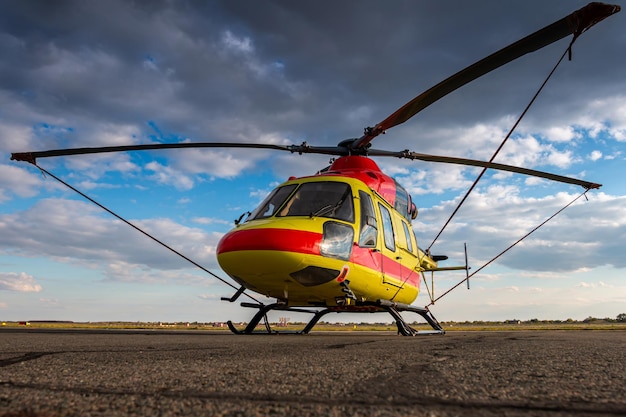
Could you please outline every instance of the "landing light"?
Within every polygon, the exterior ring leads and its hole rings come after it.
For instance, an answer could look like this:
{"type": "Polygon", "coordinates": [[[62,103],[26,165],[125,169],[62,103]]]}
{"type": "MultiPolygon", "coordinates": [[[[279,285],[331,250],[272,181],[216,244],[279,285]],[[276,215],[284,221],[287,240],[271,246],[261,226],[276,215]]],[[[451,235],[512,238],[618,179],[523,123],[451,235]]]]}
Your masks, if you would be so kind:
{"type": "Polygon", "coordinates": [[[321,255],[344,260],[348,260],[350,257],[354,235],[354,231],[352,227],[343,223],[333,222],[326,222],[323,227],[323,239],[320,248],[321,255]]]}

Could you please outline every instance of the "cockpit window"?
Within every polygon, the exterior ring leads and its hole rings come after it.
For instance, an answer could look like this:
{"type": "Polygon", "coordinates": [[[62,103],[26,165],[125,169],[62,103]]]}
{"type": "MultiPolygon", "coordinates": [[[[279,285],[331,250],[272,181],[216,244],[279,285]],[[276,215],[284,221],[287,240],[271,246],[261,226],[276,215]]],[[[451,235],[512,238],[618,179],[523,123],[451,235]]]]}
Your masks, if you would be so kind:
{"type": "Polygon", "coordinates": [[[276,215],[279,216],[301,216],[324,217],[332,218],[354,223],[354,209],[351,189],[349,185],[341,182],[311,182],[301,184],[299,188],[283,206],[276,215]]]}
{"type": "Polygon", "coordinates": [[[262,203],[250,214],[249,218],[250,220],[257,219],[261,219],[273,216],[297,186],[297,184],[290,184],[276,189],[270,193],[262,203]]]}
{"type": "Polygon", "coordinates": [[[360,190],[359,192],[361,215],[361,230],[359,240],[359,246],[364,247],[370,247],[374,248],[377,244],[378,228],[374,207],[370,195],[365,192],[360,190]]]}

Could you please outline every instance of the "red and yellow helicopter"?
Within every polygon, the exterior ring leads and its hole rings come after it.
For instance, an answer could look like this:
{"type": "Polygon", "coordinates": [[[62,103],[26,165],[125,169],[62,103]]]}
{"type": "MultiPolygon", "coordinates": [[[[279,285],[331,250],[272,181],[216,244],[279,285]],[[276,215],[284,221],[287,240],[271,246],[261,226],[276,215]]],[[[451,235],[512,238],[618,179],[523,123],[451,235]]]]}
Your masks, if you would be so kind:
{"type": "Polygon", "coordinates": [[[467,67],[414,98],[374,127],[367,127],[359,138],[345,140],[333,147],[316,147],[305,143],[287,146],[253,143],[191,143],[151,144],[14,153],[11,159],[37,164],[37,158],[83,154],[181,148],[241,148],[268,149],[301,154],[324,154],[336,157],[330,166],[311,176],[290,179],[273,190],[257,208],[238,220],[234,229],[224,235],[217,248],[217,259],[222,269],[239,285],[235,294],[227,300],[233,302],[244,293],[256,302],[241,305],[259,309],[244,330],[238,330],[229,322],[233,333],[252,333],[264,317],[267,331],[271,332],[266,315],[271,309],[311,313],[313,317],[301,332],[308,333],[323,315],[332,312],[388,312],[394,317],[400,335],[413,335],[421,333],[407,325],[400,312],[413,312],[422,316],[434,329],[430,333],[445,333],[428,308],[410,305],[417,298],[424,273],[451,270],[468,270],[467,258],[464,266],[442,267],[438,264],[448,257],[434,255],[418,246],[411,222],[417,215],[417,209],[408,192],[391,177],[383,173],[371,157],[389,157],[472,166],[518,173],[581,186],[586,190],[599,188],[600,184],[524,168],[485,161],[417,153],[408,150],[392,151],[372,149],[371,142],[389,129],[406,121],[437,100],[477,78],[521,56],[573,34],[569,49],[577,37],[596,23],[620,10],[619,6],[591,3],[585,7],[467,67]],[[246,289],[277,300],[267,306],[247,294],[246,289]]]}

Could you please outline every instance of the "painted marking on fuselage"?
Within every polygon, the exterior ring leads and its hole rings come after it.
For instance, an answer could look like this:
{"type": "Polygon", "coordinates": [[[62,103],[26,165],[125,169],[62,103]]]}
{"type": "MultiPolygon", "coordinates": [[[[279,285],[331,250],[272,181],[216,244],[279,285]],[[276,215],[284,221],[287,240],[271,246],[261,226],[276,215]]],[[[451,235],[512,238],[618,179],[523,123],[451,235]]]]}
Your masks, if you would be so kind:
{"type": "MultiPolygon", "coordinates": [[[[257,229],[236,230],[225,236],[219,244],[217,254],[242,251],[257,250],[298,253],[302,254],[319,256],[325,259],[320,252],[321,234],[314,232],[293,229],[275,228],[261,228],[257,229]]],[[[364,248],[354,245],[350,259],[351,263],[367,268],[373,271],[380,271],[384,264],[384,272],[386,276],[419,288],[420,276],[414,269],[407,267],[396,260],[378,251],[374,251],[370,248],[364,248]]]]}
{"type": "Polygon", "coordinates": [[[350,269],[349,265],[344,265],[339,275],[337,276],[336,281],[338,282],[342,282],[346,279],[350,269]]]}

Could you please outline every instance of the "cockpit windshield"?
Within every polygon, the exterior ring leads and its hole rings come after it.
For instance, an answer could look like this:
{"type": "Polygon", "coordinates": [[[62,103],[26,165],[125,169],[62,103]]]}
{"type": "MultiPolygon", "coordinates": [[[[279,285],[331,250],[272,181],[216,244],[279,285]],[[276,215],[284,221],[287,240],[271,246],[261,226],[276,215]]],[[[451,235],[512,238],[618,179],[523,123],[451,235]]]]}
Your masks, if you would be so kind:
{"type": "Polygon", "coordinates": [[[275,189],[258,208],[250,215],[249,219],[260,219],[274,216],[278,217],[299,216],[322,217],[332,218],[354,223],[354,209],[352,195],[350,186],[346,183],[331,181],[311,182],[300,184],[296,191],[297,184],[291,184],[275,189]]]}
{"type": "Polygon", "coordinates": [[[266,198],[249,216],[249,220],[266,218],[274,215],[279,207],[283,204],[297,186],[295,183],[277,188],[270,193],[266,198]]]}
{"type": "Polygon", "coordinates": [[[354,211],[350,185],[339,182],[311,182],[301,184],[298,189],[277,213],[278,217],[287,216],[301,216],[324,217],[332,218],[342,220],[349,222],[354,222],[354,211]]]}

